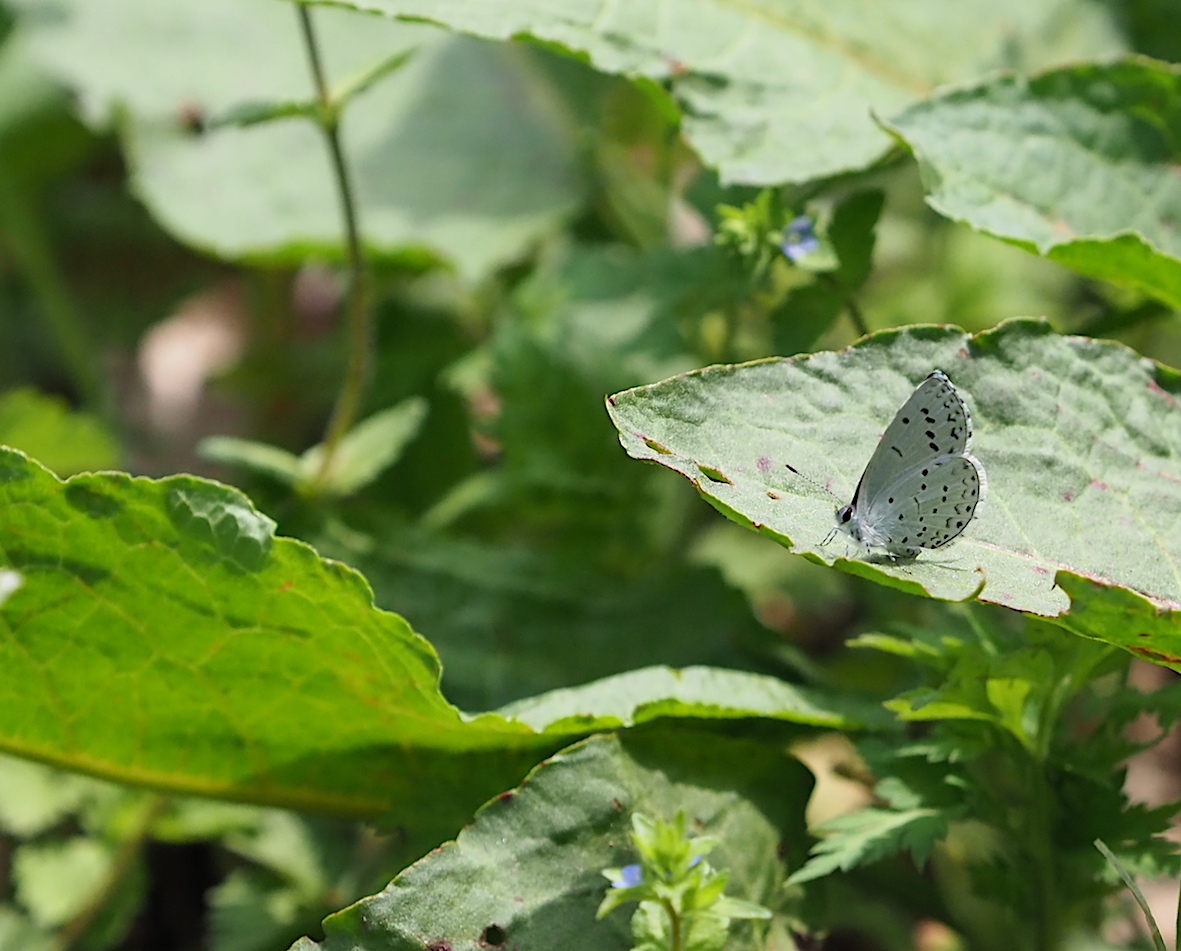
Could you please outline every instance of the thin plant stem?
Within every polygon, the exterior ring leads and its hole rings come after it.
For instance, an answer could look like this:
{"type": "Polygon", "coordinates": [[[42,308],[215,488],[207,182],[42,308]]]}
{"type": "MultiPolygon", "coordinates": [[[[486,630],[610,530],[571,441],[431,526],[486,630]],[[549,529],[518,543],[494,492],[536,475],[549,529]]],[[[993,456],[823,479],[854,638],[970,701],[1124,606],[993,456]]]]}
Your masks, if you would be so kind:
{"type": "Polygon", "coordinates": [[[101,886],[87,903],[59,932],[54,945],[55,951],[68,951],[79,944],[96,921],[127,885],[127,880],[135,863],[141,854],[155,824],[172,802],[168,797],[153,794],[145,804],[130,835],[122,844],[115,856],[101,886]]]}
{"type": "Polygon", "coordinates": [[[368,276],[362,251],[353,184],[344,157],[339,135],[340,101],[333,96],[328,87],[309,7],[299,2],[296,7],[319,105],[319,125],[326,139],[342,212],[347,258],[346,326],[348,357],[344,379],[327,428],[321,464],[313,482],[314,487],[322,487],[329,477],[337,448],[356,420],[370,373],[372,330],[368,276]]]}
{"type": "Polygon", "coordinates": [[[853,296],[849,295],[846,299],[845,304],[848,315],[855,328],[857,333],[861,336],[865,336],[869,334],[870,330],[865,320],[864,315],[853,296]]]}
{"type": "Polygon", "coordinates": [[[1034,862],[1033,872],[1037,893],[1035,923],[1036,947],[1041,951],[1056,951],[1061,945],[1061,919],[1056,879],[1055,854],[1050,830],[1054,828],[1054,810],[1053,795],[1047,783],[1044,760],[1030,759],[1033,821],[1028,829],[1030,854],[1034,862]]]}
{"type": "Polygon", "coordinates": [[[871,332],[865,319],[864,314],[851,290],[845,287],[831,275],[823,274],[817,277],[825,286],[841,294],[844,298],[844,304],[845,310],[857,334],[863,337],[871,332]]]}
{"type": "MultiPolygon", "coordinates": [[[[1123,880],[1143,913],[1150,930],[1154,948],[1158,951],[1166,951],[1166,946],[1147,901],[1128,870],[1101,839],[1094,839],[1093,844],[1111,863],[1123,880]]],[[[1181,928],[1181,910],[1179,908],[1178,927],[1181,928]]]]}
{"type": "Polygon", "coordinates": [[[965,621],[969,625],[979,644],[991,658],[999,655],[1000,650],[992,634],[982,619],[980,613],[980,607],[970,602],[960,602],[955,605],[954,609],[965,621]]]}
{"type": "Polygon", "coordinates": [[[663,903],[670,918],[670,951],[681,951],[680,917],[672,903],[666,899],[663,903]]]}

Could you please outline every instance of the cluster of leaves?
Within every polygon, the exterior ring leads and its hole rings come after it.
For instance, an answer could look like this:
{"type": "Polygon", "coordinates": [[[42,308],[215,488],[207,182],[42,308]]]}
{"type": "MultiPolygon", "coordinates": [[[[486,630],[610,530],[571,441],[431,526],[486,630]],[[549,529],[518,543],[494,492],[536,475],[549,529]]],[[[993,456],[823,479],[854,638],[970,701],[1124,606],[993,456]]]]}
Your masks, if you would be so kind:
{"type": "Polygon", "coordinates": [[[713,869],[704,857],[719,844],[710,836],[687,837],[685,812],[680,809],[670,823],[635,812],[632,817],[632,840],[641,861],[603,872],[613,886],[598,908],[597,917],[601,918],[628,902],[640,902],[631,922],[635,941],[634,951],[721,951],[732,920],[769,920],[772,912],[760,905],[723,895],[729,873],[713,869]]]}
{"type": "Polygon", "coordinates": [[[1181,713],[1181,690],[1130,687],[1132,655],[1181,670],[1181,373],[1181,245],[1177,239],[1181,30],[1165,4],[1050,0],[773,5],[372,0],[164,5],[142,0],[5,0],[0,9],[0,381],[0,588],[0,751],[0,948],[205,946],[220,951],[508,948],[788,948],[852,930],[894,951],[934,921],[972,948],[1044,951],[1099,939],[1119,874],[1181,875],[1165,832],[1175,809],[1133,802],[1124,789],[1130,724],[1148,714],[1167,730],[1181,713]],[[908,564],[866,560],[825,545],[835,493],[846,502],[883,426],[912,386],[939,366],[970,403],[990,496],[963,540],[908,564]],[[832,815],[824,791],[843,772],[858,794],[832,815]],[[845,738],[836,763],[813,756],[819,735],[845,738]],[[611,908],[636,900],[631,929],[611,908]],[[161,365],[167,333],[183,342],[161,365]]]}

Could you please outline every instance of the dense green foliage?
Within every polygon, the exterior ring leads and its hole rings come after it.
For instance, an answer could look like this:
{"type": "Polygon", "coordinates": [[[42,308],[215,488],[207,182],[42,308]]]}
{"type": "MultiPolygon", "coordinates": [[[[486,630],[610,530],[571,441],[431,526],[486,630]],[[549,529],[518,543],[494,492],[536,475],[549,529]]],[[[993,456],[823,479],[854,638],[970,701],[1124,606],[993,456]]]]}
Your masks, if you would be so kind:
{"type": "Polygon", "coordinates": [[[1124,789],[1128,760],[1181,717],[1181,398],[1181,84],[1181,24],[1163,0],[974,0],[550,3],[527,0],[214,0],[182,6],[135,0],[0,0],[0,753],[0,948],[370,949],[796,949],[855,939],[872,947],[1031,951],[1102,947],[1127,913],[1119,871],[1177,878],[1181,860],[1164,834],[1176,809],[1124,789]],[[896,561],[824,541],[885,426],[916,382],[942,368],[970,406],[989,497],[962,538],[946,549],[896,561]]]}

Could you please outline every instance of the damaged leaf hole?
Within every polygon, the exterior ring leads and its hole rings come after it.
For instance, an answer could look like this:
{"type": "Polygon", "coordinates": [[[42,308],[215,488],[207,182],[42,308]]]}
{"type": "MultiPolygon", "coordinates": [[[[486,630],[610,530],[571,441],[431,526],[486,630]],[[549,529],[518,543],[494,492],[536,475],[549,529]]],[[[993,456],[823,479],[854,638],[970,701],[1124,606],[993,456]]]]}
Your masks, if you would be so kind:
{"type": "Polygon", "coordinates": [[[500,926],[495,924],[491,924],[484,929],[481,933],[478,944],[482,947],[498,948],[503,946],[508,938],[505,929],[500,926]]]}
{"type": "Polygon", "coordinates": [[[671,455],[673,452],[656,441],[647,437],[641,436],[640,438],[647,447],[663,455],[671,455]]]}
{"type": "Polygon", "coordinates": [[[724,475],[721,471],[713,467],[703,465],[699,465],[699,470],[706,478],[715,483],[731,485],[733,484],[729,478],[724,475]]]}

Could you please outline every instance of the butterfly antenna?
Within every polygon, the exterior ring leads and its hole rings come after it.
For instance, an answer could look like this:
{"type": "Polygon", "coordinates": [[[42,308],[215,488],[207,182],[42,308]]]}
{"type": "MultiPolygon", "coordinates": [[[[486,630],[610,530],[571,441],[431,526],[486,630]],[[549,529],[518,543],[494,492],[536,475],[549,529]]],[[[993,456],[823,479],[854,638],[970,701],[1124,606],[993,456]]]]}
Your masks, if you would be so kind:
{"type": "Polygon", "coordinates": [[[829,496],[839,503],[840,501],[839,497],[834,494],[828,487],[805,475],[789,463],[784,463],[784,467],[804,481],[815,487],[829,496]]]}

